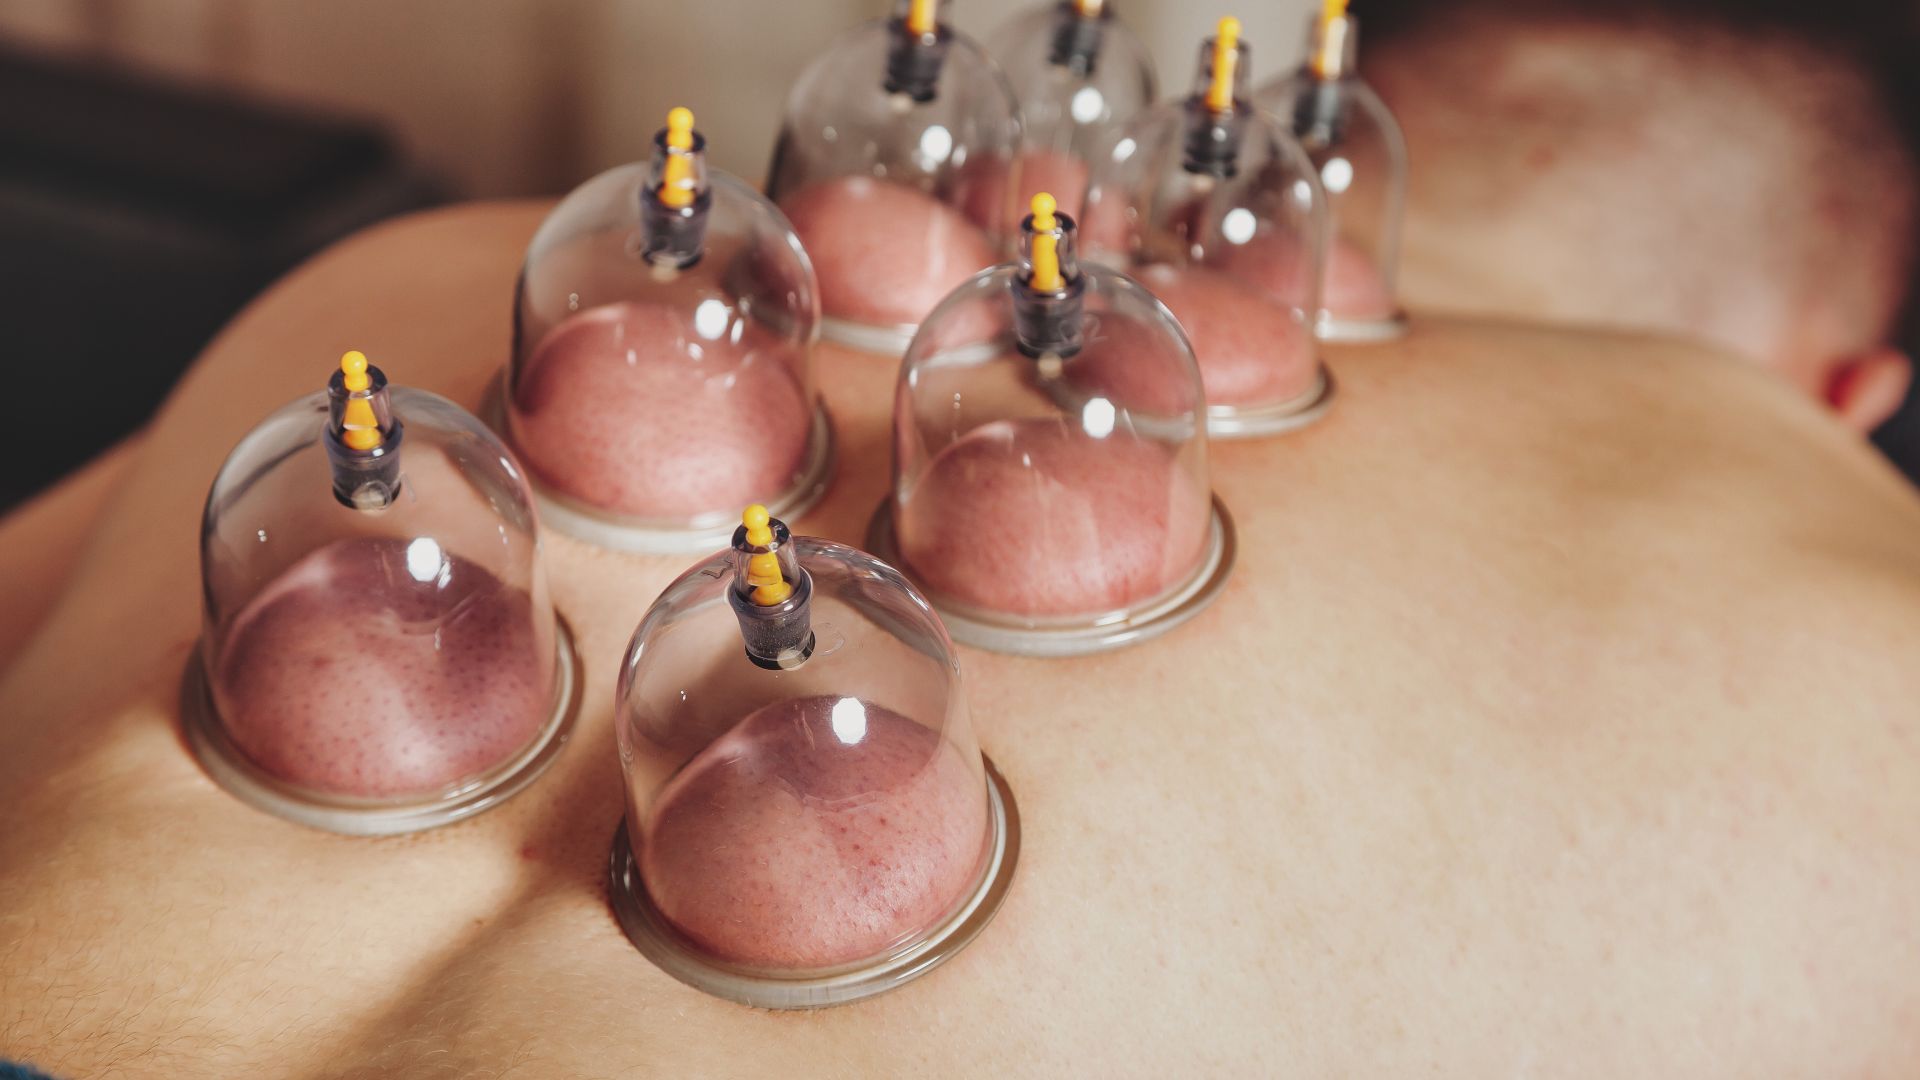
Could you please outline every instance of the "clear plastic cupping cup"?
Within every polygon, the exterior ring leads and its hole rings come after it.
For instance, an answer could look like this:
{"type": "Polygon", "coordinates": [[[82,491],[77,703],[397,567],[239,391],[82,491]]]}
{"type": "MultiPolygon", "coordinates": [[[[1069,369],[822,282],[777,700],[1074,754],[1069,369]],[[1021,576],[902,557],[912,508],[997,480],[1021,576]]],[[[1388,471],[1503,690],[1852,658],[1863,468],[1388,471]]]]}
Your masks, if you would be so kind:
{"type": "Polygon", "coordinates": [[[1320,358],[1314,332],[1326,223],[1324,198],[1311,163],[1287,129],[1251,105],[1245,91],[1249,57],[1236,20],[1223,19],[1218,33],[1201,47],[1194,88],[1186,98],[1154,107],[1135,119],[1113,151],[1094,171],[1085,208],[1088,258],[1125,268],[1172,309],[1191,341],[1205,385],[1208,430],[1216,438],[1273,435],[1301,428],[1326,415],[1333,401],[1334,383],[1320,358]]]}
{"type": "Polygon", "coordinates": [[[526,255],[517,291],[512,353],[502,385],[503,431],[533,477],[545,524],[569,535],[615,549],[667,553],[705,550],[725,540],[739,505],[755,500],[796,515],[821,497],[831,471],[833,432],[812,380],[811,353],[818,336],[818,292],[811,264],[783,213],[744,183],[705,164],[705,143],[687,110],[675,109],[655,138],[652,160],[615,168],[590,180],[563,199],[538,230],[526,255]]]}
{"type": "Polygon", "coordinates": [[[1290,126],[1312,161],[1328,199],[1331,232],[1324,269],[1316,331],[1323,340],[1347,342],[1385,341],[1404,333],[1407,323],[1397,297],[1396,282],[1408,157],[1399,125],[1377,94],[1360,77],[1357,67],[1358,24],[1339,0],[1333,0],[1310,24],[1306,59],[1298,70],[1266,85],[1255,94],[1256,103],[1290,126]]]}
{"type": "Polygon", "coordinates": [[[1121,647],[1171,629],[1204,609],[1224,583],[1234,558],[1231,521],[1210,491],[1203,392],[1191,348],[1173,315],[1144,286],[1119,272],[1078,260],[1076,224],[1042,192],[1024,221],[1022,259],[976,276],[945,299],[922,325],[906,355],[895,397],[893,490],[873,521],[872,547],[912,576],[939,610],[956,641],[1024,655],[1067,656],[1121,647]]]}
{"type": "Polygon", "coordinates": [[[383,373],[352,351],[323,391],[277,410],[241,441],[220,470],[206,502],[201,543],[205,632],[184,701],[189,741],[211,775],[244,801],[304,824],[354,835],[406,832],[455,821],[485,810],[532,782],[556,755],[571,721],[577,678],[570,641],[551,604],[539,560],[535,514],[527,484],[507,449],[474,416],[441,397],[416,389],[390,387],[383,373]]]}
{"type": "Polygon", "coordinates": [[[955,285],[1002,258],[1015,224],[1020,129],[1017,103],[1005,78],[980,46],[948,25],[934,0],[907,0],[893,16],[851,29],[808,66],[789,93],[766,191],[789,216],[811,256],[819,278],[824,334],[831,340],[870,352],[898,356],[926,312],[955,285]]]}
{"type": "Polygon", "coordinates": [[[807,1008],[844,1003],[891,989],[950,959],[985,927],[1008,889],[1020,842],[1012,794],[983,758],[971,726],[959,667],[939,617],[897,570],[861,550],[791,533],[762,507],[750,507],[730,546],[688,570],[655,601],[635,631],[618,684],[616,728],[628,808],[608,866],[613,907],[630,940],[661,968],[699,990],[760,1008],[807,1008]]]}
{"type": "Polygon", "coordinates": [[[1033,194],[1044,191],[1054,195],[1063,211],[1078,218],[1091,164],[1109,156],[1125,124],[1153,103],[1158,91],[1151,59],[1142,42],[1118,16],[1114,4],[1098,0],[1062,0],[1020,11],[988,37],[988,49],[1012,84],[1022,111],[1022,147],[1016,205],[1025,206],[1033,194]]]}

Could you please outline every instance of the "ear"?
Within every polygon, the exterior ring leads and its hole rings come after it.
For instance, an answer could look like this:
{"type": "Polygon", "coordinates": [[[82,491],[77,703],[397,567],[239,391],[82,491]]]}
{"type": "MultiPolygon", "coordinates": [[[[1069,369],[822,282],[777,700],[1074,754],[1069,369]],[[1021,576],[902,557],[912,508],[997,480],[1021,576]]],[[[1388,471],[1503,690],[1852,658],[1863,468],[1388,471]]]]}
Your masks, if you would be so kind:
{"type": "Polygon", "coordinates": [[[1879,346],[1846,358],[1831,369],[1826,390],[1827,402],[1841,421],[1862,434],[1870,433],[1898,410],[1905,400],[1913,375],[1911,359],[1900,350],[1891,346],[1879,346]]]}

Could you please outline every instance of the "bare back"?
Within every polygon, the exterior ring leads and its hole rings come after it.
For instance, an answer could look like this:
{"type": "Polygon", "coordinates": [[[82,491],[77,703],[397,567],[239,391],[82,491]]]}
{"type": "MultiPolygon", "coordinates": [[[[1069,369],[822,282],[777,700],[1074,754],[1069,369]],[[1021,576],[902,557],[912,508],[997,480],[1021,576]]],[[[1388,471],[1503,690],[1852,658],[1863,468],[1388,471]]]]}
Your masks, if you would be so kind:
{"type": "MultiPolygon", "coordinates": [[[[608,913],[603,864],[622,809],[610,704],[620,650],[648,602],[689,560],[613,555],[552,535],[545,542],[555,599],[579,637],[589,683],[578,728],[556,767],[529,791],[476,820],[409,838],[361,841],[312,832],[248,810],[205,779],[181,743],[176,697],[199,624],[194,524],[208,481],[232,443],[265,411],[311,388],[316,364],[351,346],[385,358],[396,378],[477,405],[504,352],[514,266],[542,207],[469,207],[388,224],[329,251],[259,300],[211,347],[165,409],[97,526],[70,590],[0,685],[0,1051],[66,1075],[632,1076],[760,1074],[1861,1075],[1909,1070],[1920,1056],[1920,732],[1920,500],[1864,448],[1761,373],[1678,345],[1489,325],[1425,322],[1401,344],[1333,355],[1343,395],[1328,422],[1292,438],[1213,447],[1214,483],[1239,523],[1240,563],[1222,600],[1166,639],[1098,658],[1040,662],[966,651],[962,658],[981,741],[1018,795],[1025,846],[1011,896],[989,931],[943,969],[880,999],[808,1015],[755,1012],[683,988],[632,950],[608,913]]],[[[858,543],[885,485],[893,362],[824,349],[819,376],[841,433],[841,468],[827,502],[796,530],[858,543]]]]}

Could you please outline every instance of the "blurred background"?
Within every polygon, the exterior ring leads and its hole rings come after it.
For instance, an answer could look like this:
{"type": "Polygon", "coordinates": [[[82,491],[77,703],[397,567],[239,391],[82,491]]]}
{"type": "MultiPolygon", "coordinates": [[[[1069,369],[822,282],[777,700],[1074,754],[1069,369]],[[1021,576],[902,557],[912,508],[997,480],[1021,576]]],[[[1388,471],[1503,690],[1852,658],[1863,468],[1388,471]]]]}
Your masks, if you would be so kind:
{"type": "MultiPolygon", "coordinates": [[[[757,181],[766,169],[785,92],[807,62],[847,26],[891,11],[889,0],[808,0],[780,5],[754,0],[671,3],[666,0],[8,0],[0,6],[0,43],[173,79],[227,95],[362,118],[389,132],[410,156],[461,198],[562,193],[593,172],[644,156],[647,141],[671,104],[688,104],[713,139],[710,158],[721,167],[757,181]]],[[[1197,46],[1226,8],[1177,0],[1122,0],[1123,16],[1153,49],[1164,87],[1186,85],[1197,46]]],[[[1238,6],[1260,77],[1294,66],[1316,0],[1267,0],[1238,6]]],[[[961,30],[980,38],[1033,0],[957,0],[948,11],[961,30]]]]}
{"type": "MultiPolygon", "coordinates": [[[[560,194],[598,170],[639,157],[670,104],[694,107],[718,165],[756,182],[763,178],[784,93],[807,61],[845,27],[889,10],[884,0],[671,4],[658,0],[6,0],[0,7],[0,281],[0,304],[16,401],[24,391],[57,413],[0,437],[12,468],[0,479],[0,510],[16,503],[137,428],[214,331],[257,291],[321,246],[376,219],[454,199],[560,194]]],[[[1153,49],[1165,91],[1186,85],[1196,46],[1225,8],[1168,0],[1127,0],[1123,14],[1153,49]]],[[[1313,0],[1234,5],[1253,44],[1256,82],[1296,64],[1313,0]]],[[[959,28],[981,37],[1028,0],[960,0],[951,12],[959,28]]],[[[1882,440],[1920,463],[1920,429],[1910,408],[1882,440]]]]}

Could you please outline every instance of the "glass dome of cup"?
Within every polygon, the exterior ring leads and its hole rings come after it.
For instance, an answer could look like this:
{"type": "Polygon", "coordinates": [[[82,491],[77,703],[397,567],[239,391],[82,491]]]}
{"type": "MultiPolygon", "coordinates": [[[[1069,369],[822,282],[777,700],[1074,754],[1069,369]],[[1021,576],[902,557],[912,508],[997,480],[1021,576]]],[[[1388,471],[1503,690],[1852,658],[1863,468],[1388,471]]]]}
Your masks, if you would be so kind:
{"type": "Polygon", "coordinates": [[[458,819],[497,803],[533,779],[556,751],[570,718],[574,678],[570,648],[547,594],[530,496],[517,466],[495,437],[457,405],[424,391],[387,387],[384,376],[360,360],[362,390],[347,390],[352,373],[336,373],[328,390],[277,410],[237,445],[210,489],[201,532],[205,628],[188,713],[190,742],[216,779],[254,805],[318,827],[361,833],[406,831],[458,819]]]}
{"type": "Polygon", "coordinates": [[[743,182],[705,166],[703,138],[689,129],[686,148],[672,148],[663,128],[652,162],[614,168],[582,185],[555,207],[530,244],[517,293],[514,350],[504,381],[503,425],[539,483],[544,513],[561,530],[612,547],[661,552],[703,549],[723,539],[738,503],[759,498],[788,513],[803,510],[825,490],[833,437],[813,381],[810,356],[819,328],[819,293],[810,262],[784,214],[743,182]],[[672,208],[660,201],[678,160],[686,205],[672,208]]]}
{"type": "Polygon", "coordinates": [[[976,43],[937,20],[921,32],[908,28],[914,18],[929,18],[934,5],[911,3],[894,16],[848,30],[806,68],[789,93],[766,189],[793,220],[819,271],[826,336],[861,349],[895,353],[903,348],[914,324],[954,283],[996,260],[1013,228],[1020,128],[1017,102],[1001,71],[976,43]]]}
{"type": "Polygon", "coordinates": [[[1336,0],[1309,23],[1306,61],[1295,71],[1269,82],[1255,94],[1256,103],[1288,125],[1302,144],[1326,192],[1330,226],[1316,330],[1323,339],[1356,343],[1397,337],[1407,326],[1396,293],[1400,230],[1405,198],[1407,153],[1399,125],[1382,100],[1357,73],[1358,23],[1336,0]]]}
{"type": "Polygon", "coordinates": [[[1004,651],[1061,655],[1113,647],[1164,631],[1200,609],[1222,583],[1231,560],[1230,525],[1210,494],[1202,394],[1191,351],[1171,313],[1138,282],[1107,268],[1078,263],[1072,217],[1061,212],[1050,229],[1028,225],[1025,258],[976,276],[948,297],[923,324],[904,361],[895,404],[895,472],[891,496],[875,520],[874,544],[922,584],[958,640],[1004,651]],[[1057,259],[1060,289],[1035,287],[1053,284],[1045,259],[1057,259]]]}
{"type": "Polygon", "coordinates": [[[735,548],[702,561],[666,589],[637,627],[622,673],[615,724],[627,786],[628,820],[612,864],[615,905],[634,944],[678,978],[721,996],[774,1007],[829,1004],[888,989],[947,957],[979,931],[1003,892],[1017,845],[1017,819],[1003,784],[990,780],[970,725],[957,662],[937,616],[896,570],[854,548],[790,534],[774,520],[756,545],[739,529],[735,548]],[[752,584],[756,554],[777,561],[783,592],[752,584]],[[792,636],[788,647],[754,652],[768,626],[792,636]]]}
{"type": "Polygon", "coordinates": [[[1113,5],[1091,0],[1062,0],[1019,11],[991,35],[988,47],[1011,83],[1022,109],[1021,185],[1015,204],[1024,205],[1036,192],[1050,192],[1068,214],[1079,216],[1090,164],[1109,155],[1125,124],[1154,101],[1157,91],[1151,57],[1139,39],[1115,14],[1113,5]]]}
{"type": "Polygon", "coordinates": [[[1095,169],[1086,205],[1089,256],[1127,269],[1164,300],[1189,333],[1207,390],[1209,432],[1216,437],[1274,434],[1301,427],[1324,415],[1332,400],[1333,383],[1320,360],[1313,333],[1324,246],[1325,201],[1314,168],[1288,130],[1245,99],[1246,45],[1237,41],[1227,50],[1225,32],[1202,45],[1194,92],[1182,100],[1156,106],[1135,119],[1108,158],[1095,169]]]}

